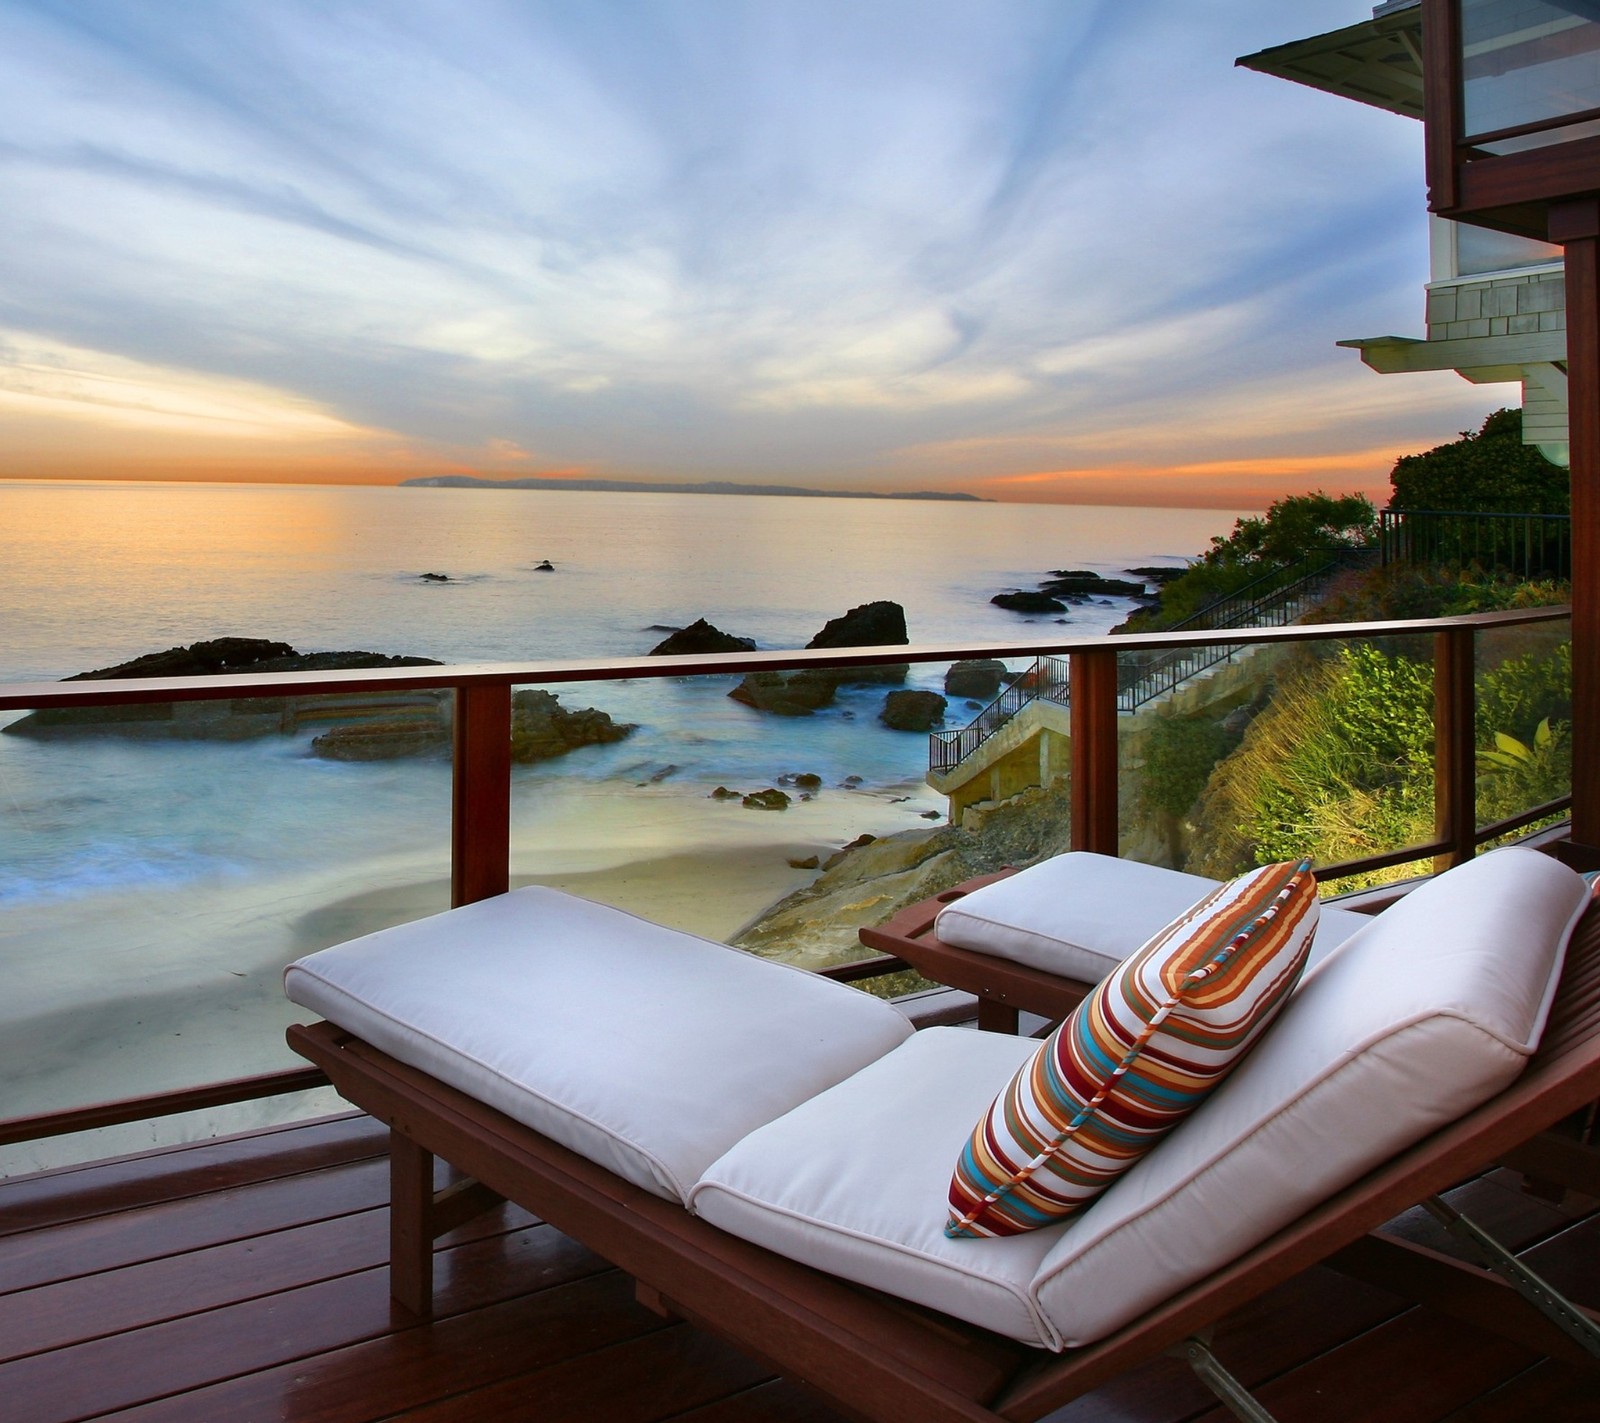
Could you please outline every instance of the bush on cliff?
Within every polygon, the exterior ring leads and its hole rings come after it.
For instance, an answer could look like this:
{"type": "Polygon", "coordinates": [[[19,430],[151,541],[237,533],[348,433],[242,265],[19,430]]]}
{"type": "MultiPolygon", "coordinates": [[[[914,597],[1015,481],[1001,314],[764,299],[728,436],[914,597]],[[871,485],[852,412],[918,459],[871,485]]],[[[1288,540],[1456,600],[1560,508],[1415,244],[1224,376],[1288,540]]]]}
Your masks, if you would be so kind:
{"type": "MultiPolygon", "coordinates": [[[[1281,675],[1271,704],[1251,723],[1240,746],[1217,766],[1197,807],[1189,870],[1224,878],[1244,866],[1307,855],[1324,864],[1425,842],[1433,836],[1433,668],[1426,661],[1362,643],[1326,657],[1301,657],[1281,675]]],[[[1486,760],[1479,778],[1477,812],[1480,823],[1517,813],[1563,793],[1570,784],[1570,642],[1551,647],[1534,646],[1477,675],[1478,751],[1508,755],[1510,766],[1486,760]],[[1527,757],[1507,752],[1501,737],[1527,748],[1527,757]]],[[[1342,889],[1415,874],[1414,865],[1339,882],[1342,889]]]]}

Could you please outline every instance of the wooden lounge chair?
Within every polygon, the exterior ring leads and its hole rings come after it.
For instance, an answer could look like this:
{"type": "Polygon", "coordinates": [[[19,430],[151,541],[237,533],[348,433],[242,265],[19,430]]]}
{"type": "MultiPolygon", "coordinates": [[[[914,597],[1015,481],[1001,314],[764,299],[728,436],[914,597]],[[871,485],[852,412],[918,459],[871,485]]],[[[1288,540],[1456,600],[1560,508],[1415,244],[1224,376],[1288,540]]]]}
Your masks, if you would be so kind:
{"type": "MultiPolygon", "coordinates": [[[[978,996],[980,1028],[1016,1033],[1020,1011],[1053,1021],[1066,1017],[1115,963],[1136,949],[1184,904],[1192,902],[1218,882],[1203,877],[1088,852],[1070,852],[1026,869],[1009,868],[974,878],[901,909],[879,925],[860,928],[857,935],[865,946],[899,958],[931,980],[978,996]]],[[[1318,934],[1318,952],[1325,952],[1364,925],[1366,914],[1326,904],[1318,934]]]]}
{"type": "MultiPolygon", "coordinates": [[[[1265,1418],[1194,1339],[1208,1324],[1319,1261],[1378,1283],[1562,1359],[1593,1364],[1597,1343],[1596,1316],[1559,1301],[1548,1316],[1521,1307],[1496,1275],[1373,1232],[1401,1211],[1451,1186],[1600,1096],[1600,915],[1588,910],[1578,922],[1539,1047],[1520,1075],[1485,1102],[1390,1154],[1197,1279],[1179,1285],[1092,1343],[1051,1352],[838,1277],[730,1232],[445,1082],[329,1022],[289,1029],[290,1046],[323,1068],[343,1096],[391,1126],[393,1288],[398,1300],[421,1315],[430,1312],[432,1241],[480,1207],[505,1197],[535,1212],[635,1277],[642,1302],[701,1326],[820,1391],[851,1416],[874,1420],[1036,1420],[1148,1357],[1183,1345],[1202,1375],[1243,1418],[1265,1418]],[[469,1180],[440,1194],[433,1190],[433,1157],[450,1162],[469,1180]]],[[[930,1029],[909,1044],[943,1033],[997,1050],[1013,1040],[956,1029],[930,1029]]],[[[1147,1160],[1177,1144],[1182,1128],[1147,1160]]],[[[970,1242],[979,1249],[1007,1242],[970,1242]]]]}

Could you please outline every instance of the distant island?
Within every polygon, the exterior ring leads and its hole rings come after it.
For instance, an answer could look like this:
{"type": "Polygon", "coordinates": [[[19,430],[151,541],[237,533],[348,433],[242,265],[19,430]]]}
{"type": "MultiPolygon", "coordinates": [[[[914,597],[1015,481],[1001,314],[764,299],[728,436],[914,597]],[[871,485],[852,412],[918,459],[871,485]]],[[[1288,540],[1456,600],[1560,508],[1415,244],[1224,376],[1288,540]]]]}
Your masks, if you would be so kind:
{"type": "Polygon", "coordinates": [[[906,492],[836,491],[800,487],[744,484],[725,481],[708,481],[695,483],[647,482],[601,479],[542,477],[494,479],[462,475],[442,475],[409,479],[401,482],[401,487],[424,487],[559,490],[590,492],[647,492],[730,495],[762,495],[803,497],[992,502],[968,493],[924,491],[906,492]]]}

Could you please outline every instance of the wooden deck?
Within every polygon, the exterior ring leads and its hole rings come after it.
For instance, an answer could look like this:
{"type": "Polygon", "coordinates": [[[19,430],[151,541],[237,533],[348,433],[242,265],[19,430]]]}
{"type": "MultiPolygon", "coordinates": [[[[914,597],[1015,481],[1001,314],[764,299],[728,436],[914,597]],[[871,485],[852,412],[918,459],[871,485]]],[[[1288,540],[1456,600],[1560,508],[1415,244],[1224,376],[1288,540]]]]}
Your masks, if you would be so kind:
{"type": "MultiPolygon", "coordinates": [[[[585,1249],[510,1206],[440,1241],[438,1320],[424,1327],[388,1299],[385,1133],[367,1117],[347,1117],[0,1182],[0,1419],[32,1423],[113,1417],[124,1423],[269,1419],[345,1423],[387,1419],[562,1423],[830,1423],[841,1416],[734,1350],[684,1325],[666,1323],[633,1302],[630,1281],[585,1249]]],[[[1228,1319],[1217,1331],[1215,1349],[1285,1423],[1503,1423],[1600,1419],[1600,1376],[1543,1361],[1519,1347],[1401,1304],[1379,1291],[1315,1269],[1228,1319]]],[[[1600,1215],[1584,1197],[1556,1205],[1523,1192],[1514,1173],[1499,1171],[1459,1188],[1452,1199],[1586,1304],[1600,1303],[1600,1215]]],[[[1052,1423],[1163,1423],[1227,1417],[1180,1363],[1165,1360],[1131,1373],[1052,1416],[1052,1423]]],[[[1417,1211],[1404,1219],[1405,1233],[1449,1250],[1433,1223],[1417,1211]]]]}

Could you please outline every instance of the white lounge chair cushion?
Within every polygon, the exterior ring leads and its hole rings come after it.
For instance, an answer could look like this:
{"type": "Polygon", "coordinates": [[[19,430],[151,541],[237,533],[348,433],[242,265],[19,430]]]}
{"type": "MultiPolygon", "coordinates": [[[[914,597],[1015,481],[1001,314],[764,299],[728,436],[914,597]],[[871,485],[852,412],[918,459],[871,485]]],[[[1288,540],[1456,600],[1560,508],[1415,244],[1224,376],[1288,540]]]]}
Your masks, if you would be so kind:
{"type": "Polygon", "coordinates": [[[1512,1082],[1537,1044],[1556,985],[1567,939],[1589,896],[1582,878],[1547,855],[1510,847],[1467,863],[1412,891],[1308,974],[1273,1028],[1241,1067],[1198,1111],[1113,1186],[1059,1238],[1034,1284],[1038,1305],[1068,1346],[1092,1342],[1229,1261],[1394,1153],[1485,1101],[1512,1082]]]}
{"type": "Polygon", "coordinates": [[[944,1233],[951,1165],[977,1117],[1038,1045],[1030,1039],[954,1028],[929,1028],[839,1085],[752,1133],[708,1169],[691,1196],[691,1209],[728,1232],[837,1276],[923,1304],[1026,1343],[1055,1347],[1058,1342],[1030,1296],[1030,1283],[1064,1226],[993,1240],[951,1240],[944,1233]]]}
{"type": "MultiPolygon", "coordinates": [[[[1060,854],[950,902],[937,915],[935,932],[943,942],[1081,981],[1097,983],[1159,931],[1219,885],[1217,880],[1102,854],[1078,851],[1060,854]]],[[[1309,960],[1313,965],[1371,920],[1370,916],[1324,904],[1309,960]]]]}
{"type": "Polygon", "coordinates": [[[657,1195],[682,1201],[704,1168],[742,1137],[893,1049],[912,1032],[907,1019],[885,1002],[828,980],[559,892],[534,886],[338,945],[290,964],[284,975],[287,996],[377,1047],[486,1103],[657,1195]]]}

